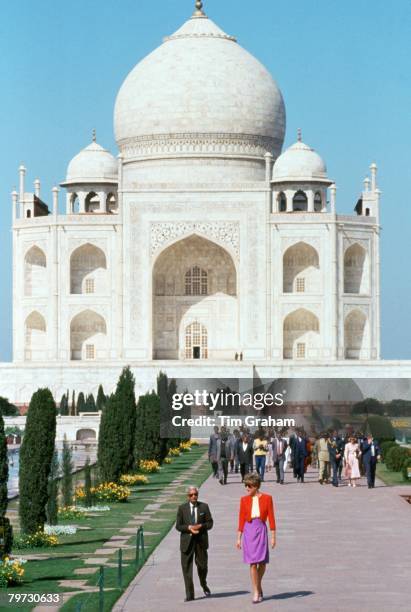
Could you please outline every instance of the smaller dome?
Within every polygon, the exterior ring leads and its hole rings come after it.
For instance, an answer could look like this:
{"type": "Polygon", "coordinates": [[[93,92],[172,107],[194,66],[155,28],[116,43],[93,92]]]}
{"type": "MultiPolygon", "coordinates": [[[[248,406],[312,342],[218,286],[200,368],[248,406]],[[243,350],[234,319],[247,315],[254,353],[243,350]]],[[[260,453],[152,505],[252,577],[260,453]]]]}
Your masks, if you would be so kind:
{"type": "Polygon", "coordinates": [[[68,165],[66,179],[66,183],[110,183],[117,182],[118,168],[117,162],[114,156],[107,150],[100,146],[93,138],[93,142],[82,150],[72,159],[68,165]]]}
{"type": "Polygon", "coordinates": [[[325,163],[319,155],[310,147],[302,142],[299,136],[299,140],[278,157],[274,165],[273,172],[273,180],[291,180],[295,179],[302,180],[314,180],[318,179],[322,180],[327,179],[327,171],[325,163]]]}

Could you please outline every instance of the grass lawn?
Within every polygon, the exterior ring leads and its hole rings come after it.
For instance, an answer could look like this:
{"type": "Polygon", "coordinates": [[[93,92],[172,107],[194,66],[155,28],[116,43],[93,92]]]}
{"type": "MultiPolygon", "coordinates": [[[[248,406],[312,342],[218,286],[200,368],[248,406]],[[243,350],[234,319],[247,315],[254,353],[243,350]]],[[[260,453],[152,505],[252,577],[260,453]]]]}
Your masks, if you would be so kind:
{"type": "Polygon", "coordinates": [[[411,485],[411,479],[408,480],[408,482],[404,480],[402,472],[394,472],[387,470],[386,465],[380,462],[377,466],[376,474],[385,484],[390,485],[402,485],[404,486],[411,485]]]}
{"type": "MultiPolygon", "coordinates": [[[[61,524],[75,524],[80,528],[75,535],[58,536],[59,546],[47,549],[13,550],[15,556],[28,556],[41,555],[41,559],[28,561],[25,567],[25,579],[23,585],[8,590],[8,592],[54,593],[61,592],[78,591],[78,588],[68,588],[59,586],[59,580],[85,580],[89,586],[95,586],[98,579],[98,564],[95,565],[96,573],[89,575],[74,575],[74,569],[89,567],[83,563],[83,559],[90,556],[123,527],[136,515],[142,512],[147,505],[155,502],[160,492],[176,478],[181,477],[186,481],[174,491],[172,503],[164,503],[156,515],[161,521],[144,520],[144,531],[157,533],[155,535],[145,536],[146,559],[151,554],[173,525],[178,504],[185,500],[185,485],[192,483],[199,485],[210,475],[209,463],[205,463],[184,479],[184,471],[191,467],[193,463],[205,455],[207,450],[203,447],[193,447],[191,451],[173,459],[172,464],[164,464],[158,474],[148,474],[150,484],[131,488],[132,492],[127,503],[109,503],[111,511],[81,519],[61,521],[61,524]]],[[[117,567],[110,568],[105,566],[105,610],[111,610],[113,604],[123,591],[118,588],[117,567]]],[[[135,575],[138,569],[135,564],[135,550],[136,536],[130,535],[131,539],[125,544],[134,546],[129,549],[123,548],[123,573],[122,588],[126,587],[135,575]]],[[[85,593],[72,598],[62,607],[64,611],[77,610],[76,605],[81,601],[83,605],[82,610],[95,611],[98,607],[98,594],[85,593]]],[[[118,553],[100,555],[109,559],[109,563],[116,564],[118,557],[118,553]]],[[[33,607],[27,606],[18,609],[29,610],[33,607]]],[[[16,517],[12,515],[11,519],[15,522],[16,517]]]]}

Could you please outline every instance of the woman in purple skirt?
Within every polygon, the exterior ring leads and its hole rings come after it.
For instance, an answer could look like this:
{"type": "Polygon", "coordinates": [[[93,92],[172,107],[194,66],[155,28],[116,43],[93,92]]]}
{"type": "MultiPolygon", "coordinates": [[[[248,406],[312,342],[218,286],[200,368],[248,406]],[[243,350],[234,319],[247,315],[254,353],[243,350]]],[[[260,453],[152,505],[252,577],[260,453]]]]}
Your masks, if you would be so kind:
{"type": "Polygon", "coordinates": [[[274,508],[272,496],[259,492],[262,480],[258,474],[253,473],[245,476],[244,483],[249,494],[241,498],[239,516],[237,549],[243,549],[243,559],[245,563],[250,564],[250,571],[253,594],[253,603],[260,603],[263,599],[263,593],[261,583],[269,558],[268,534],[266,523],[268,518],[271,534],[271,547],[274,548],[276,544],[274,508]]]}

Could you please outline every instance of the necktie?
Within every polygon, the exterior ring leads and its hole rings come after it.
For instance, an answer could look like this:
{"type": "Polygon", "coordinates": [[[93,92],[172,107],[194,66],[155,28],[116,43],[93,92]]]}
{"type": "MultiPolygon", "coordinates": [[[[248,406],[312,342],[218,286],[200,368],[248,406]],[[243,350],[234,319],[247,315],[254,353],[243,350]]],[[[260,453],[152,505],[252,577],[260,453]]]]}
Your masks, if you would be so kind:
{"type": "Polygon", "coordinates": [[[195,513],[195,507],[196,506],[192,505],[191,514],[191,523],[192,525],[196,524],[195,513]]]}
{"type": "Polygon", "coordinates": [[[375,455],[375,451],[374,444],[372,444],[371,447],[371,456],[374,457],[375,455]]]}
{"type": "Polygon", "coordinates": [[[279,440],[277,440],[277,449],[278,455],[281,455],[282,453],[282,442],[279,440]]]}

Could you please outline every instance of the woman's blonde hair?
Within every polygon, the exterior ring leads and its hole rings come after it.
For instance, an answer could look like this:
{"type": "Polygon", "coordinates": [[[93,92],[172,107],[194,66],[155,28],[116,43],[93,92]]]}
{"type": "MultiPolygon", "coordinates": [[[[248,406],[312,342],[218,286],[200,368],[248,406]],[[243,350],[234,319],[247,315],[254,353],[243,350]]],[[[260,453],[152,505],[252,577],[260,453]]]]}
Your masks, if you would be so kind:
{"type": "Polygon", "coordinates": [[[244,479],[244,484],[246,485],[250,485],[259,489],[261,485],[261,479],[258,473],[250,473],[252,474],[247,474],[244,479]]]}

